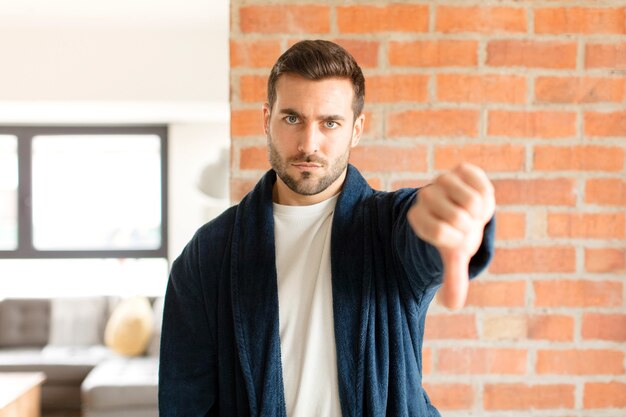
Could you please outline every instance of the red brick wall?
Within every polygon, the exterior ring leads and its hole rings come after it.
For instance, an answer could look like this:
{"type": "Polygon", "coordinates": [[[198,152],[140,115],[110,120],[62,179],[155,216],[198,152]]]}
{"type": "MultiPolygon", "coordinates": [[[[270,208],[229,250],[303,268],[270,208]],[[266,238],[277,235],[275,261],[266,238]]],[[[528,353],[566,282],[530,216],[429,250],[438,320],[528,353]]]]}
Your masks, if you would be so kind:
{"type": "Polygon", "coordinates": [[[484,414],[526,417],[530,409],[546,410],[543,415],[575,416],[626,415],[626,310],[625,306],[626,244],[626,10],[623,1],[422,1],[390,3],[383,1],[360,4],[335,1],[233,0],[231,7],[232,196],[236,202],[268,167],[260,108],[265,98],[265,80],[272,62],[292,43],[302,38],[323,38],[339,42],[355,55],[366,75],[366,134],[351,159],[375,187],[387,190],[423,184],[462,160],[474,162],[486,169],[496,186],[498,207],[497,254],[489,272],[471,285],[468,306],[455,314],[433,304],[427,323],[425,351],[425,383],[434,402],[448,415],[484,414]]]}

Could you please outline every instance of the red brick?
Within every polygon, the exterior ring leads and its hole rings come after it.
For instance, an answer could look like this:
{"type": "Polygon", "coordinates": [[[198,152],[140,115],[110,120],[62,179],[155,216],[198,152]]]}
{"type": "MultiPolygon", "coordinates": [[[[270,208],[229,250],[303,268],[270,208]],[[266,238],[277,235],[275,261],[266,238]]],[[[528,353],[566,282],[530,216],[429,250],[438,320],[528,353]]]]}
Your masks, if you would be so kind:
{"type": "Polygon", "coordinates": [[[428,179],[403,179],[401,180],[397,180],[392,182],[391,187],[392,190],[397,190],[403,188],[419,188],[423,187],[428,184],[432,183],[432,180],[428,179]]]}
{"type": "Polygon", "coordinates": [[[526,296],[526,285],[524,281],[494,281],[476,280],[471,281],[466,304],[469,306],[492,307],[524,307],[526,296]]]}
{"type": "Polygon", "coordinates": [[[258,181],[258,179],[251,179],[231,178],[230,183],[230,197],[231,203],[235,204],[239,202],[246,194],[252,190],[258,181]]]}
{"type": "Polygon", "coordinates": [[[534,315],[529,317],[528,322],[528,338],[535,340],[544,340],[556,342],[563,342],[572,341],[574,336],[574,318],[570,316],[560,315],[534,315]]]}
{"type": "Polygon", "coordinates": [[[350,6],[343,6],[337,7],[337,21],[339,31],[343,33],[399,32],[427,32],[428,28],[429,10],[427,5],[395,4],[391,4],[383,6],[358,5],[350,6]]]}
{"type": "Polygon", "coordinates": [[[383,116],[381,115],[381,111],[371,111],[362,113],[365,115],[363,138],[372,138],[378,140],[383,136],[383,116]]]}
{"type": "Polygon", "coordinates": [[[428,347],[424,347],[422,351],[422,371],[423,375],[426,375],[431,374],[433,365],[432,363],[433,361],[433,356],[432,349],[428,347]]]}
{"type": "Polygon", "coordinates": [[[622,137],[626,136],[626,111],[618,111],[616,112],[586,112],[584,115],[584,131],[586,136],[607,137],[622,137]]]}
{"type": "Polygon", "coordinates": [[[585,409],[604,408],[622,408],[626,407],[626,383],[614,381],[615,382],[586,382],[584,388],[583,403],[585,409]]]}
{"type": "Polygon", "coordinates": [[[535,93],[537,102],[544,103],[585,103],[620,102],[624,100],[626,81],[622,78],[582,77],[538,77],[535,82],[535,93]]]}
{"type": "Polygon", "coordinates": [[[570,178],[559,178],[555,179],[513,179],[493,180],[496,194],[496,200],[499,206],[508,205],[545,205],[574,206],[576,201],[575,192],[575,181],[570,178]]]}
{"type": "Polygon", "coordinates": [[[270,165],[268,159],[267,149],[264,145],[263,147],[247,147],[240,149],[240,163],[239,168],[243,170],[266,170],[270,168],[270,165]]]}
{"type": "Polygon", "coordinates": [[[626,271],[626,249],[610,248],[587,248],[585,251],[585,270],[589,272],[604,273],[622,273],[626,271]]]}
{"type": "Polygon", "coordinates": [[[626,29],[624,8],[593,8],[571,7],[553,7],[549,8],[540,8],[535,10],[535,33],[542,34],[563,34],[567,33],[590,34],[622,34],[626,33],[626,29]]]}
{"type": "Polygon", "coordinates": [[[595,204],[605,206],[626,206],[626,181],[615,178],[599,178],[595,179],[588,179],[585,188],[585,202],[589,204],[595,204]]]}
{"type": "Polygon", "coordinates": [[[496,240],[516,240],[523,239],[526,235],[526,214],[522,212],[512,212],[498,211],[496,217],[496,240]]]}
{"type": "Polygon", "coordinates": [[[526,373],[526,367],[527,349],[487,348],[440,348],[438,354],[438,372],[445,374],[496,374],[517,375],[526,373]]]}
{"type": "Polygon", "coordinates": [[[281,52],[279,40],[244,40],[240,41],[230,40],[230,64],[231,68],[244,67],[251,67],[256,68],[271,67],[279,56],[281,52]]]}
{"type": "Polygon", "coordinates": [[[545,41],[521,40],[492,40],[487,45],[487,65],[498,67],[514,67],[537,68],[562,69],[574,69],[576,66],[576,50],[577,46],[575,42],[545,41]]]}
{"type": "Polygon", "coordinates": [[[624,212],[618,213],[548,213],[548,236],[559,238],[584,238],[607,239],[624,239],[626,230],[626,221],[624,212]]]}
{"type": "Polygon", "coordinates": [[[430,137],[437,136],[459,136],[476,137],[478,134],[479,112],[475,110],[467,110],[446,109],[442,110],[415,110],[396,112],[391,112],[387,118],[387,127],[386,136],[390,137],[409,136],[426,136],[430,137]]]}
{"type": "Polygon", "coordinates": [[[475,396],[474,389],[471,385],[465,384],[455,384],[451,383],[441,384],[437,384],[425,383],[424,388],[433,404],[440,410],[465,410],[470,409],[474,406],[475,396]]]}
{"type": "Polygon", "coordinates": [[[371,76],[367,78],[367,99],[368,103],[403,102],[425,102],[427,99],[428,75],[404,74],[385,75],[371,76]]]}
{"type": "Polygon", "coordinates": [[[267,76],[249,75],[242,75],[240,78],[240,97],[241,101],[249,103],[252,102],[257,102],[264,103],[267,99],[267,76]]]}
{"type": "Polygon", "coordinates": [[[481,167],[486,171],[523,171],[525,164],[525,147],[521,145],[497,144],[470,144],[466,145],[444,145],[435,147],[435,170],[447,170],[455,167],[462,162],[469,162],[477,165],[481,167]]]}
{"type": "MultiPolygon", "coordinates": [[[[590,313],[583,314],[582,329],[582,335],[583,339],[600,340],[619,342],[626,342],[626,314],[612,314],[590,313]]],[[[622,305],[621,293],[615,296],[615,298],[620,300],[619,304],[615,303],[602,307],[618,305],[622,305]]],[[[613,283],[616,288],[621,292],[622,286],[621,283],[613,283]]]]}
{"type": "Polygon", "coordinates": [[[572,137],[576,135],[576,116],[575,112],[562,111],[523,111],[493,110],[488,113],[488,135],[493,136],[515,137],[520,138],[557,138],[572,137]]]}
{"type": "Polygon", "coordinates": [[[320,5],[295,5],[282,4],[278,5],[257,5],[243,6],[239,8],[240,28],[243,33],[266,33],[270,34],[285,33],[328,33],[330,30],[330,12],[328,6],[320,5]]]}
{"type": "Polygon", "coordinates": [[[558,246],[546,247],[537,246],[533,247],[511,248],[497,248],[494,259],[489,269],[492,273],[498,274],[511,273],[558,272],[575,272],[575,248],[568,246],[558,246]]]}
{"type": "Polygon", "coordinates": [[[534,151],[534,169],[546,171],[566,171],[570,170],[581,171],[622,171],[624,167],[624,150],[618,147],[602,146],[569,146],[565,147],[549,146],[535,146],[534,151]]]}
{"type": "Polygon", "coordinates": [[[439,74],[437,77],[437,97],[438,101],[457,102],[484,103],[522,103],[526,102],[526,80],[525,76],[494,74],[481,75],[459,74],[439,74]]]}
{"type": "Polygon", "coordinates": [[[573,408],[575,401],[575,386],[570,384],[547,384],[537,385],[515,384],[485,384],[483,401],[485,410],[519,410],[573,408]]]}
{"type": "Polygon", "coordinates": [[[465,33],[469,32],[480,33],[524,33],[527,29],[526,10],[521,8],[503,7],[463,7],[439,6],[436,10],[436,31],[446,33],[465,33]]]}
{"type": "Polygon", "coordinates": [[[409,67],[474,67],[477,65],[478,49],[478,42],[469,40],[422,40],[420,41],[393,41],[389,43],[389,54],[388,58],[390,65],[394,66],[409,67]]]}
{"type": "Polygon", "coordinates": [[[535,307],[616,307],[622,305],[622,283],[607,281],[571,280],[547,280],[533,282],[535,297],[535,307]]]}
{"type": "Polygon", "coordinates": [[[363,171],[386,172],[404,171],[405,172],[421,172],[425,171],[427,167],[426,150],[425,146],[419,145],[414,145],[410,147],[374,146],[362,146],[354,148],[351,153],[350,162],[363,171]]]}
{"type": "Polygon", "coordinates": [[[572,350],[543,350],[541,349],[537,351],[536,371],[539,375],[544,374],[577,375],[598,375],[607,374],[618,375],[624,373],[624,353],[619,351],[602,349],[572,350]]]}
{"type": "Polygon", "coordinates": [[[585,68],[603,68],[621,70],[626,69],[626,42],[620,43],[587,43],[585,51],[585,68]]]}
{"type": "Polygon", "coordinates": [[[373,68],[378,66],[379,57],[378,57],[380,45],[378,41],[374,41],[355,39],[342,39],[334,39],[334,41],[346,49],[356,60],[361,68],[373,68]]]}
{"type": "Polygon", "coordinates": [[[521,340],[527,338],[527,319],[524,315],[518,314],[484,314],[482,317],[482,331],[481,340],[521,340]]]}
{"type": "Polygon", "coordinates": [[[263,119],[260,107],[258,110],[254,109],[255,110],[231,110],[231,136],[265,136],[263,125],[263,119]]]}
{"type": "Polygon", "coordinates": [[[366,180],[370,187],[374,189],[381,189],[382,185],[381,179],[377,177],[367,177],[366,180]]]}
{"type": "Polygon", "coordinates": [[[477,339],[476,320],[475,315],[471,314],[429,314],[426,319],[425,332],[425,340],[446,339],[477,339]]]}

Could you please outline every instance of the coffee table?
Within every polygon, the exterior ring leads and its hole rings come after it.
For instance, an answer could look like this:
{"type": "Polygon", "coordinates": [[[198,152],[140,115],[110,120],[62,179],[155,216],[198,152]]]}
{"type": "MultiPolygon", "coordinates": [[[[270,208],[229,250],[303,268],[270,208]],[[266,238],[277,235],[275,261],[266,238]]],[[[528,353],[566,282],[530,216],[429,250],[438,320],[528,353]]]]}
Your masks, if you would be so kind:
{"type": "Polygon", "coordinates": [[[41,385],[45,378],[44,373],[34,372],[23,373],[13,372],[0,372],[0,417],[39,417],[41,409],[41,385]]]}

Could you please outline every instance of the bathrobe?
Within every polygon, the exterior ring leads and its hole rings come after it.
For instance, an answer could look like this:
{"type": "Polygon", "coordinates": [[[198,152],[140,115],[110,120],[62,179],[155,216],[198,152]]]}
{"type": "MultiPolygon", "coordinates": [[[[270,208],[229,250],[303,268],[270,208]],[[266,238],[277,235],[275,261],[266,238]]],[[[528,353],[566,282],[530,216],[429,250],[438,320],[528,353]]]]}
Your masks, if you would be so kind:
{"type": "MultiPolygon", "coordinates": [[[[172,266],[166,292],[159,372],[159,408],[161,417],[240,416],[286,417],[282,376],[272,200],[272,188],[276,178],[275,171],[269,171],[242,201],[199,229],[172,266]]],[[[334,211],[331,234],[332,301],[335,333],[340,403],[343,417],[420,416],[440,416],[422,386],[422,347],[425,319],[428,307],[442,281],[442,263],[437,249],[416,237],[406,218],[407,211],[419,195],[419,190],[409,188],[387,193],[373,190],[354,166],[349,165],[346,178],[334,211]]],[[[474,277],[487,266],[492,256],[495,224],[493,218],[485,228],[482,244],[469,265],[470,277],[474,277]]]]}

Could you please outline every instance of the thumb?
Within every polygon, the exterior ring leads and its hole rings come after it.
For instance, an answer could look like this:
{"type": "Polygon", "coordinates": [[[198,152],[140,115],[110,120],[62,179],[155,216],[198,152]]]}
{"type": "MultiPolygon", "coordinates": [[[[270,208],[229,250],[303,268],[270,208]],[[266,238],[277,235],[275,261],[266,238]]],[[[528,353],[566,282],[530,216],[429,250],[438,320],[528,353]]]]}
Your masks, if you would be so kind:
{"type": "Polygon", "coordinates": [[[470,259],[463,252],[456,250],[444,250],[440,253],[442,258],[444,270],[443,275],[443,284],[441,296],[441,300],[444,306],[450,309],[459,309],[464,306],[467,297],[469,282],[468,268],[470,259]]]}

